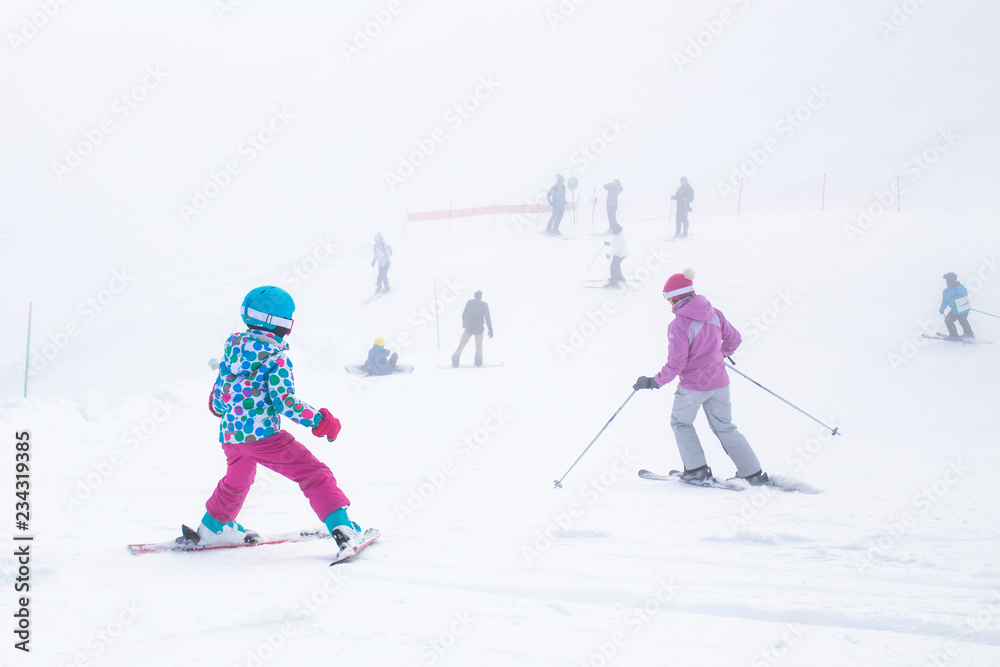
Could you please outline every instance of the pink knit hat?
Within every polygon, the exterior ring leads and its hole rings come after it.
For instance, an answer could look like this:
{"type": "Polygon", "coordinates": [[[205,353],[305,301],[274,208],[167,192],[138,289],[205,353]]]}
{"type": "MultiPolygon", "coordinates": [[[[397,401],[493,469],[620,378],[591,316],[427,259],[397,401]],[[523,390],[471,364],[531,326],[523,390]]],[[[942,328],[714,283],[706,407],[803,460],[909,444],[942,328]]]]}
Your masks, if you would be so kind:
{"type": "Polygon", "coordinates": [[[694,269],[686,268],[683,272],[670,276],[666,282],[663,289],[663,296],[668,299],[688,294],[694,294],[693,279],[695,275],[694,269]]]}

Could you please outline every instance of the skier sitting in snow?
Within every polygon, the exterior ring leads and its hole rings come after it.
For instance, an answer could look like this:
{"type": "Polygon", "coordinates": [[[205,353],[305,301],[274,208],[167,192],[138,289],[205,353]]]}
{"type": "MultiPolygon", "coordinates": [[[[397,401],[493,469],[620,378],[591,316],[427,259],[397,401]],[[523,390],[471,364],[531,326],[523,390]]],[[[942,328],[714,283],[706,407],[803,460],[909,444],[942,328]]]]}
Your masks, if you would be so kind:
{"type": "Polygon", "coordinates": [[[939,313],[944,314],[946,309],[950,309],[945,319],[945,323],[950,339],[957,340],[964,338],[974,338],[975,336],[968,321],[968,314],[971,310],[967,290],[958,280],[956,273],[948,272],[943,277],[946,281],[947,286],[943,293],[939,313]],[[961,338],[958,334],[955,324],[956,319],[962,325],[963,333],[961,338]]]}
{"type": "Polygon", "coordinates": [[[714,480],[693,424],[700,407],[704,409],[711,428],[722,444],[724,450],[737,466],[737,476],[756,486],[767,484],[769,480],[748,442],[733,423],[728,374],[725,369],[724,358],[734,353],[742,341],[739,333],[706,298],[694,293],[693,283],[694,271],[687,269],[682,274],[674,274],[667,280],[662,295],[671,302],[675,318],[668,327],[668,360],[655,377],[639,377],[632,389],[657,389],[679,376],[679,383],[673,403],[671,423],[684,466],[681,478],[690,481],[714,480]]]}
{"type": "Polygon", "coordinates": [[[452,357],[452,363],[455,367],[459,366],[461,353],[470,339],[475,337],[476,350],[474,362],[476,366],[481,366],[483,355],[482,348],[484,325],[488,328],[488,334],[491,339],[494,334],[488,304],[482,300],[482,291],[476,291],[473,299],[468,301],[462,315],[464,331],[457,349],[452,357]]]}
{"type": "Polygon", "coordinates": [[[291,332],[295,305],[290,295],[281,288],[267,286],[252,289],[242,301],[241,316],[249,330],[229,336],[209,404],[211,412],[220,419],[220,441],[227,460],[227,471],[206,504],[206,512],[197,531],[199,544],[236,544],[258,542],[257,534],[234,522],[254,481],[258,463],[298,483],[320,520],[326,524],[342,553],[356,549],[362,542],[360,527],[348,518],[349,500],[339,487],[330,469],[281,426],[281,415],[311,429],[313,435],[335,441],[342,424],[325,408],[318,410],[296,398],[291,363],[286,354],[287,344],[284,340],[291,332]]]}
{"type": "Polygon", "coordinates": [[[385,346],[385,340],[380,337],[375,339],[374,344],[368,354],[368,358],[362,368],[368,375],[380,376],[392,374],[396,369],[398,358],[397,353],[389,351],[385,346]]]}

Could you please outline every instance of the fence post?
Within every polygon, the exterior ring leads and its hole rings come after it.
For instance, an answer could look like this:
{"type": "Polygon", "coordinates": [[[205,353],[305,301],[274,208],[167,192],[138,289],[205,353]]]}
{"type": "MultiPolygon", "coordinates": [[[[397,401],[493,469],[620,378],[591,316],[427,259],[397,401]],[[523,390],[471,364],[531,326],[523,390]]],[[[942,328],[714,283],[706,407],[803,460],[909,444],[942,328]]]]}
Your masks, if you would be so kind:
{"type": "Polygon", "coordinates": [[[897,213],[901,212],[901,199],[900,180],[898,175],[896,180],[897,190],[897,213]]]}
{"type": "Polygon", "coordinates": [[[821,211],[825,210],[825,194],[826,178],[826,174],[824,174],[823,177],[822,191],[821,204],[821,211]]]}
{"type": "Polygon", "coordinates": [[[741,206],[742,194],[745,177],[741,176],[741,180],[739,192],[738,199],[737,215],[740,216],[741,206]]]}

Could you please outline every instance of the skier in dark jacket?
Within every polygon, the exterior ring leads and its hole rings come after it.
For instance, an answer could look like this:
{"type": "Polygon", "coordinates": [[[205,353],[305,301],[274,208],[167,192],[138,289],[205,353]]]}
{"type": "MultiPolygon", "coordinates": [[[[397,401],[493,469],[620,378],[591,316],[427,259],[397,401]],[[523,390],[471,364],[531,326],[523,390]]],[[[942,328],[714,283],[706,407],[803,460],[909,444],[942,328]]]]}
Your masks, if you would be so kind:
{"type": "Polygon", "coordinates": [[[683,238],[688,236],[688,214],[692,208],[690,204],[694,198],[694,193],[685,176],[680,179],[681,184],[671,199],[677,201],[677,212],[676,231],[675,238],[683,238]]]}
{"type": "Polygon", "coordinates": [[[482,366],[482,347],[484,327],[488,330],[489,338],[493,337],[493,329],[488,304],[482,300],[482,291],[476,291],[473,299],[467,302],[462,316],[464,331],[457,349],[452,357],[452,363],[456,368],[459,364],[461,353],[468,342],[474,335],[476,345],[475,366],[482,366]]]}
{"type": "Polygon", "coordinates": [[[618,196],[623,191],[623,187],[618,179],[604,185],[604,189],[608,191],[607,200],[607,212],[609,224],[608,234],[613,234],[615,226],[619,226],[616,216],[618,205],[618,196]]]}
{"type": "Polygon", "coordinates": [[[551,187],[547,193],[546,198],[549,204],[552,208],[552,213],[548,223],[546,233],[554,235],[561,235],[559,231],[559,225],[563,216],[566,205],[566,198],[564,178],[560,173],[557,177],[557,182],[551,187]]]}

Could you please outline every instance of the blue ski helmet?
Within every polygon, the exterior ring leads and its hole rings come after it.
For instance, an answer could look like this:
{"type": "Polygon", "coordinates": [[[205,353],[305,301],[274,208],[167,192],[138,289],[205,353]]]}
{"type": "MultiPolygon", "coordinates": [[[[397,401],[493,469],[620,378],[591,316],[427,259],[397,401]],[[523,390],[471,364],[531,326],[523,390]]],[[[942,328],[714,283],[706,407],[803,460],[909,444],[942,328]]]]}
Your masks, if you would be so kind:
{"type": "Polygon", "coordinates": [[[245,324],[249,327],[257,327],[272,331],[280,327],[290,331],[293,324],[292,316],[294,312],[295,306],[293,299],[285,290],[272,286],[262,286],[251,290],[245,297],[241,306],[240,313],[245,324]]]}

